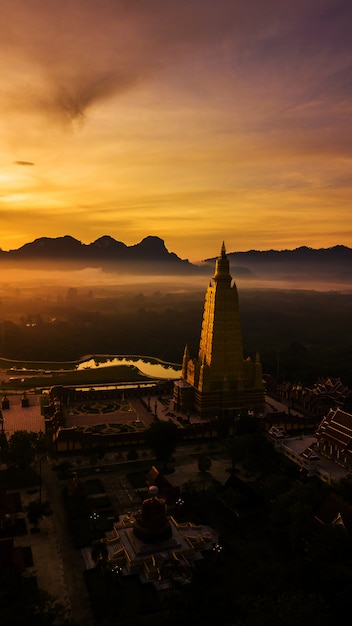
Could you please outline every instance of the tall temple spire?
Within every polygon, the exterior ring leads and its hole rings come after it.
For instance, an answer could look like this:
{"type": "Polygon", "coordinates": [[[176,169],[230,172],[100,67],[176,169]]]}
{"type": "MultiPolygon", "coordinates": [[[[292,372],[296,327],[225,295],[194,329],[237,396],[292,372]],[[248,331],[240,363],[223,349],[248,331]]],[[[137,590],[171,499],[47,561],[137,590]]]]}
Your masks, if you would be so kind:
{"type": "Polygon", "coordinates": [[[229,270],[229,265],[224,242],[223,242],[219,256],[216,260],[215,272],[213,278],[213,284],[208,287],[206,294],[201,335],[198,356],[199,363],[205,363],[211,370],[208,375],[207,379],[209,386],[225,379],[237,380],[242,368],[243,356],[237,290],[235,284],[231,287],[232,279],[229,270]]]}
{"type": "Polygon", "coordinates": [[[224,242],[215,264],[215,273],[206,291],[200,340],[198,358],[192,360],[186,347],[182,367],[182,380],[176,382],[174,388],[175,407],[184,412],[194,411],[203,418],[213,417],[217,415],[233,415],[241,408],[261,408],[264,404],[264,391],[259,353],[254,364],[249,360],[244,360],[237,288],[230,274],[229,262],[224,242]]]}

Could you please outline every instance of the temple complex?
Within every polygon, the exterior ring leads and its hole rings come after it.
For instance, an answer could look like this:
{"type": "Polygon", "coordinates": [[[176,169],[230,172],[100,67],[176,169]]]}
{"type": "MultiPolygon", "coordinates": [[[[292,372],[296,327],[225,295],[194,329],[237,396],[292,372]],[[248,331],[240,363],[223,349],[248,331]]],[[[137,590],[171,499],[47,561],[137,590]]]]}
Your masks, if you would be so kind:
{"type": "Polygon", "coordinates": [[[254,362],[249,358],[244,361],[237,289],[229,271],[229,263],[223,242],[220,254],[216,261],[215,272],[206,292],[198,358],[191,358],[187,345],[184,352],[181,379],[175,382],[174,387],[175,408],[185,414],[193,412],[205,419],[234,415],[243,408],[259,412],[264,408],[264,388],[262,378],[262,369],[258,353],[254,362]]]}

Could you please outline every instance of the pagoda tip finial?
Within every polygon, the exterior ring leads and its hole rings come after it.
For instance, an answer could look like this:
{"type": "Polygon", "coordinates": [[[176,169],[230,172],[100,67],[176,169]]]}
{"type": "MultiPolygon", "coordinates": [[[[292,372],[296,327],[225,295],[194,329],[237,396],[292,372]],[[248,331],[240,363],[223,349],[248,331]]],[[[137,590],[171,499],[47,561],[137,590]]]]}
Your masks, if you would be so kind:
{"type": "Polygon", "coordinates": [[[225,281],[227,283],[232,280],[231,276],[229,272],[229,261],[226,254],[226,250],[224,241],[223,240],[220,254],[216,260],[215,269],[215,273],[213,277],[213,280],[224,282],[225,281]]]}

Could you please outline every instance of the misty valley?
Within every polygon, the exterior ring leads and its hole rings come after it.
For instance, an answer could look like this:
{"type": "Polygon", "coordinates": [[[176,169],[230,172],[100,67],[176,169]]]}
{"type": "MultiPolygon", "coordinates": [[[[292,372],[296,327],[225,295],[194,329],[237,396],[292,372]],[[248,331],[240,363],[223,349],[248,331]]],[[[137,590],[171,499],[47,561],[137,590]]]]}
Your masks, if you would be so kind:
{"type": "MultiPolygon", "coordinates": [[[[199,343],[206,283],[204,276],[188,280],[181,277],[139,277],[110,275],[103,278],[99,273],[83,272],[26,276],[25,272],[14,280],[0,284],[0,356],[4,359],[26,362],[39,361],[74,361],[86,355],[104,354],[111,355],[145,355],[173,363],[181,363],[184,347],[187,342],[191,354],[196,356],[199,343]]],[[[273,375],[279,379],[309,383],[321,376],[340,376],[346,385],[352,385],[352,346],[350,330],[350,316],[352,305],[352,294],[348,293],[285,289],[243,288],[237,280],[244,347],[244,356],[253,358],[259,350],[264,373],[273,375]]]]}

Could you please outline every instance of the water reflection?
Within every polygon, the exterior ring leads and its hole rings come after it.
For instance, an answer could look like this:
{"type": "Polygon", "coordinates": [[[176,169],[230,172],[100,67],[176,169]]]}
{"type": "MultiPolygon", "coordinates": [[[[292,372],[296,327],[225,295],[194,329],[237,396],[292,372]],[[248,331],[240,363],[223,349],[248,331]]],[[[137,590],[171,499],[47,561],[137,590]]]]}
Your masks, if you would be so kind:
{"type": "Polygon", "coordinates": [[[133,365],[145,375],[157,378],[179,378],[181,373],[181,365],[173,363],[169,363],[147,357],[137,356],[120,356],[109,357],[103,356],[101,357],[92,357],[85,361],[79,363],[76,367],[77,370],[90,369],[95,369],[107,367],[124,365],[129,366],[133,365]]]}

